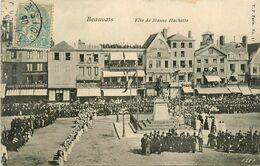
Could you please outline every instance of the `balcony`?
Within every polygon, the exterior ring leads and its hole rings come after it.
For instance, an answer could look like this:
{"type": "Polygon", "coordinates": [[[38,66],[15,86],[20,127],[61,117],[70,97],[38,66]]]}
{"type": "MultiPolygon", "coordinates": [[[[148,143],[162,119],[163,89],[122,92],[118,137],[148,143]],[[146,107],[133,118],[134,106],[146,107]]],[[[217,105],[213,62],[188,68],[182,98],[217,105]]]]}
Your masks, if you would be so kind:
{"type": "MultiPolygon", "coordinates": [[[[102,82],[101,84],[101,88],[110,89],[121,89],[126,87],[127,82],[102,82]]],[[[135,82],[133,82],[131,86],[131,88],[137,88],[137,83],[135,82]]],[[[143,87],[141,82],[138,82],[138,88],[142,88],[143,87]]]]}
{"type": "Polygon", "coordinates": [[[16,85],[7,85],[7,88],[10,89],[34,89],[47,88],[47,84],[45,83],[41,83],[43,84],[30,84],[16,85]]]}

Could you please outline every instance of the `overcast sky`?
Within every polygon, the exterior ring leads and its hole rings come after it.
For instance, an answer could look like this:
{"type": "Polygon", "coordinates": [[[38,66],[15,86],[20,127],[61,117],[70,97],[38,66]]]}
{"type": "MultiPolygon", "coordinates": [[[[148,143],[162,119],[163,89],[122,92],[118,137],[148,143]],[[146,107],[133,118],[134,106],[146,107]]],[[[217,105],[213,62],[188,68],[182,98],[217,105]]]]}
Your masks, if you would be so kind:
{"type": "Polygon", "coordinates": [[[192,35],[196,41],[197,47],[201,39],[202,32],[210,31],[215,34],[215,41],[221,35],[225,35],[227,41],[233,41],[236,35],[235,41],[241,41],[242,35],[247,35],[250,43],[252,27],[252,5],[256,4],[256,25],[253,27],[257,30],[255,36],[256,42],[260,42],[260,29],[255,27],[260,27],[260,0],[162,0],[77,0],[47,0],[54,4],[53,25],[53,36],[56,43],[64,40],[71,44],[80,39],[88,44],[111,43],[122,43],[143,44],[150,34],[158,32],[164,27],[168,28],[168,35],[179,33],[187,36],[188,29],[192,31],[192,35]],[[164,19],[175,18],[173,19],[182,18],[189,20],[185,23],[135,23],[134,18],[160,18],[164,19]],[[114,22],[100,23],[86,22],[88,16],[105,18],[109,17],[114,18],[114,22]]]}

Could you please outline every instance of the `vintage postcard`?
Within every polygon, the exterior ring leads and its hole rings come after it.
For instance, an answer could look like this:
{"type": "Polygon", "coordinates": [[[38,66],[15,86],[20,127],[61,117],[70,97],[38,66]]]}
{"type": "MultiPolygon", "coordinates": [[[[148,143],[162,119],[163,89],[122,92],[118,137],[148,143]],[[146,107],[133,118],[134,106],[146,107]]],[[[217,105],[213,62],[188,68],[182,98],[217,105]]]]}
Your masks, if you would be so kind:
{"type": "Polygon", "coordinates": [[[62,165],[70,166],[117,165],[214,165],[218,166],[260,165],[260,0],[254,0],[95,0],[1,0],[1,57],[0,61],[1,133],[1,166],[31,166],[62,165]]]}

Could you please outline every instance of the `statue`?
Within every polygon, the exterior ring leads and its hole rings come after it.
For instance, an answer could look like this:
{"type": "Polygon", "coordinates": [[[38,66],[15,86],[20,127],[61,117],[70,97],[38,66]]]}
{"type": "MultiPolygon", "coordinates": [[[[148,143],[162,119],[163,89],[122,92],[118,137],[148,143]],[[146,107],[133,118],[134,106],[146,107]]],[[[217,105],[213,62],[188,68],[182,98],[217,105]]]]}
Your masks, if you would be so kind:
{"type": "Polygon", "coordinates": [[[161,75],[155,79],[158,79],[156,80],[155,89],[157,93],[157,97],[161,97],[163,93],[162,88],[162,84],[161,86],[162,82],[162,76],[161,75]]]}

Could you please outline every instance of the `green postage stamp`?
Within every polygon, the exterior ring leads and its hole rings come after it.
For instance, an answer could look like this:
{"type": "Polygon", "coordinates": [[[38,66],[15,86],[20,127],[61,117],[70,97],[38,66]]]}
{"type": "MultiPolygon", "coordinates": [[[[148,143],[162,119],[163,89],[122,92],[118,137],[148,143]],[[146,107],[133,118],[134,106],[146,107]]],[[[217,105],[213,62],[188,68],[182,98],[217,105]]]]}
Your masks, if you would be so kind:
{"type": "Polygon", "coordinates": [[[19,3],[17,8],[16,15],[14,22],[15,23],[14,38],[13,44],[15,47],[26,48],[37,48],[46,49],[50,48],[50,42],[52,35],[52,19],[53,5],[47,4],[39,4],[31,0],[30,1],[19,3]]]}

